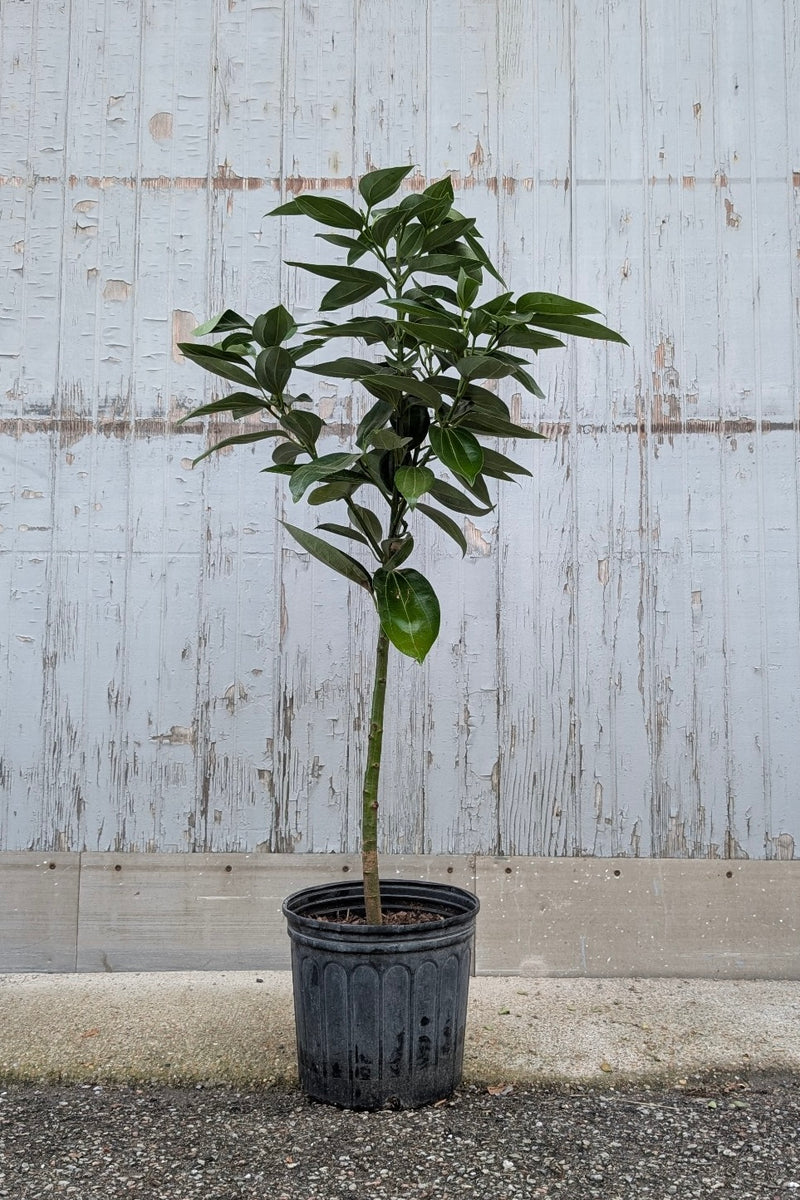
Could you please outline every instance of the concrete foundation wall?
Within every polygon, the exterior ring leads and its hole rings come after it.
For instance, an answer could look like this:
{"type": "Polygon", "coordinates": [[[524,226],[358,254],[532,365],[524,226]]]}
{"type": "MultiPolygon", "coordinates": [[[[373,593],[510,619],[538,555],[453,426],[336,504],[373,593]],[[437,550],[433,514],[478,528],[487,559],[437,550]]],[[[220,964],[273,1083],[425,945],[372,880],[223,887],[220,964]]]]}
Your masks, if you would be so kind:
{"type": "MultiPolygon", "coordinates": [[[[477,892],[481,900],[476,947],[476,973],[538,977],[647,977],[800,979],[800,862],[492,858],[481,856],[394,856],[384,859],[384,875],[446,881],[477,892]]],[[[360,870],[357,856],[216,854],[154,855],[0,853],[0,972],[96,972],[182,970],[285,969],[289,964],[289,944],[281,911],[281,900],[292,891],[360,870]]]]}

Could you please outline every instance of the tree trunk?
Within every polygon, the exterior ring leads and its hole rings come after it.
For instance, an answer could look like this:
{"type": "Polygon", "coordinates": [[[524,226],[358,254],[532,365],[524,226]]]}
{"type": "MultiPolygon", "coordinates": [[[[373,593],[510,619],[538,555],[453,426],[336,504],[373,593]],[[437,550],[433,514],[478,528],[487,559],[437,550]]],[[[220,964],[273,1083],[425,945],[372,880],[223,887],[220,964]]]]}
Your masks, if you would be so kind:
{"type": "Polygon", "coordinates": [[[383,736],[389,641],[384,631],[380,628],[376,650],[375,673],[362,800],[362,865],[366,918],[368,924],[382,925],[377,843],[378,794],[383,736]]]}

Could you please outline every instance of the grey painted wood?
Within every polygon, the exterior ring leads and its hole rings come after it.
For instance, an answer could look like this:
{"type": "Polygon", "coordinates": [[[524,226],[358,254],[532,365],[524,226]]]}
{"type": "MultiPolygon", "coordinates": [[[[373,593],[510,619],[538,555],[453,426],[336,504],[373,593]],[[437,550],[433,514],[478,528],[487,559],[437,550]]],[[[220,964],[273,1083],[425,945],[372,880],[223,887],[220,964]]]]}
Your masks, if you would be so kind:
{"type": "Polygon", "coordinates": [[[501,859],[477,858],[476,889],[482,903],[476,950],[477,973],[531,976],[737,978],[800,978],[800,865],[796,862],[691,862],[671,860],[501,859]]]}
{"type": "MultiPolygon", "coordinates": [[[[501,493],[493,513],[463,524],[470,549],[462,562],[441,535],[420,532],[421,561],[444,601],[442,638],[424,667],[399,662],[389,712],[382,826],[385,850],[413,853],[785,860],[795,857],[800,828],[800,503],[797,411],[800,211],[799,0],[736,0],[675,3],[447,0],[233,0],[200,21],[190,7],[108,0],[104,7],[12,0],[0,15],[0,847],[10,850],[125,852],[354,852],[374,621],[368,601],[297,550],[276,518],[314,522],[259,472],[264,456],[247,448],[191,469],[191,460],[224,426],[175,429],[175,419],[211,389],[175,348],[201,318],[231,302],[253,315],[280,297],[304,319],[312,315],[322,284],[283,266],[318,249],[304,222],[264,218],[277,201],[306,187],[347,198],[368,166],[415,162],[414,188],[452,171],[459,204],[476,214],[512,288],[559,290],[594,303],[630,339],[630,350],[580,344],[538,365],[546,400],[503,391],[518,419],[550,434],[551,442],[515,447],[535,476],[501,493]]],[[[333,424],[327,449],[344,446],[366,403],[356,388],[335,380],[314,380],[320,407],[333,424]]]]}
{"type": "Polygon", "coordinates": [[[80,863],[79,856],[61,853],[2,853],[0,857],[0,959],[4,970],[12,972],[70,972],[76,970],[79,877],[80,863]]]}

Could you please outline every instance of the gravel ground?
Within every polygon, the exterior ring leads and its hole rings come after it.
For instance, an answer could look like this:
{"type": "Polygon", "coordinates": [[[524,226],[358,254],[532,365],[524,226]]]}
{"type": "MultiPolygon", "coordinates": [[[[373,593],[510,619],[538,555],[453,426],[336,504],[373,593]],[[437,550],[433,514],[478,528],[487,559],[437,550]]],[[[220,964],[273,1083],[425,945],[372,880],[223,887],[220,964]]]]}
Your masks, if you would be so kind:
{"type": "Polygon", "coordinates": [[[395,1200],[474,1197],[508,1200],[560,1197],[564,1200],[660,1200],[718,1195],[726,1200],[800,1200],[800,1077],[688,1078],[674,1088],[470,1085],[439,1106],[411,1112],[350,1113],[311,1103],[285,1087],[246,1091],[213,1087],[0,1085],[0,1196],[23,1200],[52,1196],[76,1196],[83,1200],[131,1196],[159,1200],[310,1200],[319,1196],[329,1200],[395,1200]]]}

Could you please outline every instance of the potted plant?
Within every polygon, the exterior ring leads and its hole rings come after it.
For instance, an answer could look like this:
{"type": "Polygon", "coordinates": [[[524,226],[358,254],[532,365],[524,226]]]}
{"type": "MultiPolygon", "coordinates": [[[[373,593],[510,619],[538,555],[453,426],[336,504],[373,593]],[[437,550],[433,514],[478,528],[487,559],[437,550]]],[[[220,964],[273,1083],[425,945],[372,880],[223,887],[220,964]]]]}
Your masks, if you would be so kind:
{"type": "Polygon", "coordinates": [[[300,1084],[313,1097],[350,1107],[375,1108],[389,1101],[413,1107],[448,1095],[460,1080],[471,948],[478,898],[461,889],[430,883],[380,881],[378,862],[379,778],[390,647],[422,663],[440,631],[440,605],[431,583],[408,563],[419,531],[430,522],[467,551],[458,514],[486,514],[494,507],[487,480],[506,482],[531,472],[487,443],[542,436],[513,422],[509,410],[487,381],[509,378],[534,395],[544,396],[528,369],[528,355],[563,346],[562,334],[624,342],[620,335],[589,318],[597,309],[554,294],[530,291],[515,298],[507,290],[478,302],[485,276],[504,284],[483,247],[474,219],[457,212],[449,176],[393,203],[412,167],[400,166],[370,172],[359,181],[361,208],[336,199],[303,194],[273,210],[273,216],[306,216],[326,229],[316,236],[345,252],[346,263],[289,263],[332,282],[321,301],[319,320],[299,325],[281,303],[249,321],[230,308],[195,331],[194,336],[214,335],[212,344],[180,344],[185,357],[237,387],[231,394],[192,410],[181,421],[224,413],[246,422],[246,432],[222,439],[194,461],[224,447],[274,440],[268,473],[286,475],[292,498],[324,511],[331,504],[344,510],[344,521],[321,520],[314,533],[284,520],[283,525],[303,550],[369,593],[377,611],[374,680],[362,796],[361,850],[364,880],[305,889],[284,902],[292,943],[300,1084]],[[353,381],[371,400],[348,450],[321,445],[325,427],[311,396],[294,382],[303,373],[353,381]],[[317,357],[341,338],[364,343],[363,357],[317,357]],[[367,313],[338,315],[370,299],[367,313]]]}

